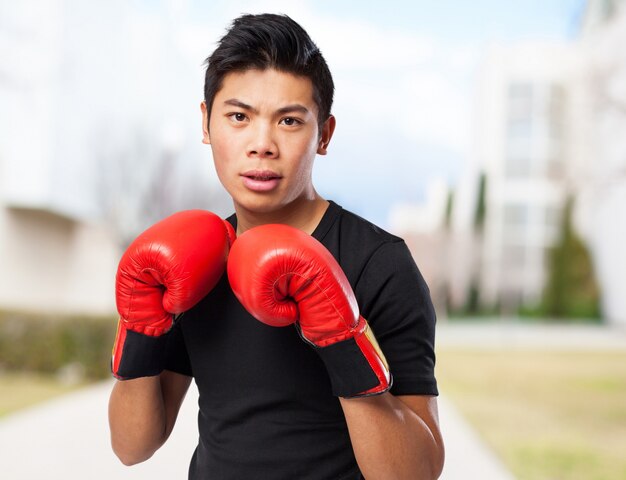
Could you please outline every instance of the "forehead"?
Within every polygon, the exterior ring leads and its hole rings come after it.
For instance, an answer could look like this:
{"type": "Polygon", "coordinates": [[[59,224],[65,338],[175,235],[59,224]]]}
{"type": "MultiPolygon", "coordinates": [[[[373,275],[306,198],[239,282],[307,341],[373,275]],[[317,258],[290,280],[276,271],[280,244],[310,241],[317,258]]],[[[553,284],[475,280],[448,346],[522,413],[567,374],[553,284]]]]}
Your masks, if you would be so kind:
{"type": "Polygon", "coordinates": [[[255,107],[267,106],[279,108],[287,104],[300,103],[316,113],[317,109],[313,96],[313,86],[310,78],[272,69],[263,70],[253,69],[242,71],[230,72],[224,76],[221,87],[214,98],[214,106],[218,106],[226,100],[235,98],[255,107]]]}

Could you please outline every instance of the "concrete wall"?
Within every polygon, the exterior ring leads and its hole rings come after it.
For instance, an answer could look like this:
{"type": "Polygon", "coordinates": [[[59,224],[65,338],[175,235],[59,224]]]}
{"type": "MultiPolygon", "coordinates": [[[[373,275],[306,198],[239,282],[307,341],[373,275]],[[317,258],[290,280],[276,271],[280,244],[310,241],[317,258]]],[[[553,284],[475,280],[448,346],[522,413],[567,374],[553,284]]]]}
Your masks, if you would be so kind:
{"type": "Polygon", "coordinates": [[[0,208],[0,308],[42,311],[106,313],[114,311],[113,285],[118,252],[112,240],[100,229],[42,209],[24,208],[0,208]]]}

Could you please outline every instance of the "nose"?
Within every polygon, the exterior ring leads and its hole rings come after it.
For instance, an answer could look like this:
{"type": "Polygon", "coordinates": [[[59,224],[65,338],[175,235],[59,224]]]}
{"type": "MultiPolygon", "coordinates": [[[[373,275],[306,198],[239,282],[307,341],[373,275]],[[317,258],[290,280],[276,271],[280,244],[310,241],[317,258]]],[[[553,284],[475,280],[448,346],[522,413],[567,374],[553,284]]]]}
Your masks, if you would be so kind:
{"type": "Polygon", "coordinates": [[[273,131],[270,125],[264,124],[257,124],[255,128],[250,129],[251,133],[251,136],[247,150],[247,156],[265,158],[273,158],[277,157],[278,153],[277,145],[274,139],[273,131]]]}

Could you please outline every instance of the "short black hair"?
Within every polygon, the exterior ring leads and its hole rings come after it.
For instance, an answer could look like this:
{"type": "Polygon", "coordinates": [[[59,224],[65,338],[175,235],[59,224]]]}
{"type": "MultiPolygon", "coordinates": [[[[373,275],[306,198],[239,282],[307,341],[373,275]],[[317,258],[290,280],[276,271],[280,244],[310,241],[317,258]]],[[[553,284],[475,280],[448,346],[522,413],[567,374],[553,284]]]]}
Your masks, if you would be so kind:
{"type": "Polygon", "coordinates": [[[246,14],[235,19],[226,34],[222,37],[213,53],[206,60],[207,69],[205,74],[204,95],[209,118],[214,98],[222,85],[224,76],[231,72],[253,69],[265,70],[272,69],[310,78],[313,86],[313,96],[318,108],[318,123],[320,127],[330,117],[334,91],[334,83],[328,66],[319,49],[311,39],[306,31],[296,22],[286,15],[270,14],[262,14],[254,15],[246,14]]]}

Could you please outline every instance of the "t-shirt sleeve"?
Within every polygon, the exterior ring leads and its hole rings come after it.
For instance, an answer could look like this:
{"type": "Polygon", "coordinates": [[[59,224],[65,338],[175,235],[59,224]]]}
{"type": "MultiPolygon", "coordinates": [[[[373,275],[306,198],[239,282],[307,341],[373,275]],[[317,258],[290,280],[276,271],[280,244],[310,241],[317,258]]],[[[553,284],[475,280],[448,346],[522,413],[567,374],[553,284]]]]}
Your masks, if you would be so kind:
{"type": "Polygon", "coordinates": [[[189,376],[193,376],[191,365],[180,323],[182,319],[180,317],[174,324],[168,335],[166,350],[166,354],[165,369],[177,373],[189,376]]]}
{"type": "Polygon", "coordinates": [[[428,287],[417,267],[406,245],[402,240],[381,245],[371,256],[356,284],[355,292],[362,316],[368,321],[388,362],[393,379],[391,393],[395,395],[419,394],[424,395],[438,395],[437,383],[434,375],[435,359],[434,347],[436,318],[428,287]]]}

